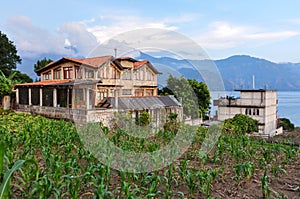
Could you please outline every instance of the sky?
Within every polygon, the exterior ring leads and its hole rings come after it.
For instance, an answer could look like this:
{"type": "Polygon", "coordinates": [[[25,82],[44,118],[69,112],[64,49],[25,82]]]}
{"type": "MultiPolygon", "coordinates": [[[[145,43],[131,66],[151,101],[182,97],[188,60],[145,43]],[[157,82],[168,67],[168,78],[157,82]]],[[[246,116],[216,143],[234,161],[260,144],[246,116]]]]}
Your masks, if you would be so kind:
{"type": "MultiPolygon", "coordinates": [[[[21,58],[34,58],[44,54],[56,54],[65,56],[86,56],[93,48],[118,35],[129,31],[150,28],[174,31],[192,40],[204,50],[211,59],[222,59],[234,55],[249,55],[255,57],[267,59],[274,62],[300,62],[300,1],[296,0],[277,1],[263,0],[254,0],[250,1],[232,0],[223,1],[219,0],[204,1],[200,0],[118,0],[103,1],[99,0],[54,0],[50,1],[36,0],[28,0],[24,1],[14,0],[5,1],[1,0],[0,15],[0,30],[7,35],[10,40],[14,42],[21,58]]],[[[173,39],[172,44],[178,42],[177,46],[180,46],[180,42],[173,39]]],[[[163,37],[156,40],[163,42],[163,37]]],[[[147,42],[146,38],[140,42],[147,42]]]]}

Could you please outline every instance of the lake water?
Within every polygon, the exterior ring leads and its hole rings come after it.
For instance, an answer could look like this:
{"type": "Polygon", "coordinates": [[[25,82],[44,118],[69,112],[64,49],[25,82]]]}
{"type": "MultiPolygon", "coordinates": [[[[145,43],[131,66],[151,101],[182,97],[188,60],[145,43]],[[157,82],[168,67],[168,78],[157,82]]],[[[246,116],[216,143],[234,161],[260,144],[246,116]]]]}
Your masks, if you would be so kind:
{"type": "MultiPolygon", "coordinates": [[[[278,113],[278,117],[282,117],[290,119],[291,122],[296,126],[300,126],[300,92],[298,91],[278,91],[277,94],[278,104],[277,109],[278,113]]],[[[239,92],[231,92],[225,91],[227,92],[211,92],[212,99],[218,99],[219,97],[228,95],[231,96],[239,96],[239,92]]],[[[210,111],[214,114],[217,109],[218,108],[213,106],[210,111]]]]}

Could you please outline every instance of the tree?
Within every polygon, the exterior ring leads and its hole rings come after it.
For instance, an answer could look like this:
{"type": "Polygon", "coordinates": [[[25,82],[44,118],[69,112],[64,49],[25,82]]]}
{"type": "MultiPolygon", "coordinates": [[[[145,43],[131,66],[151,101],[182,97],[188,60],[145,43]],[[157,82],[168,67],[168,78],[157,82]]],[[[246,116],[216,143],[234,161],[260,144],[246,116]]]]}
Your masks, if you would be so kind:
{"type": "Polygon", "coordinates": [[[295,127],[293,123],[291,123],[291,121],[289,119],[285,118],[278,118],[278,126],[282,126],[283,128],[283,130],[292,131],[294,131],[295,127]]]}
{"type": "Polygon", "coordinates": [[[183,110],[184,114],[193,117],[191,118],[196,118],[200,116],[202,117],[209,108],[210,102],[210,93],[207,86],[203,82],[199,82],[194,79],[187,79],[183,77],[177,78],[170,75],[167,80],[167,86],[159,90],[159,94],[164,95],[174,95],[177,99],[178,100],[182,102],[183,110]]]}
{"type": "Polygon", "coordinates": [[[12,41],[9,40],[5,34],[0,31],[0,69],[7,78],[10,74],[11,74],[13,69],[16,69],[17,65],[17,64],[21,64],[22,60],[21,60],[20,56],[17,55],[17,50],[15,46],[12,41]]]}
{"type": "Polygon", "coordinates": [[[37,70],[38,70],[44,67],[50,63],[54,61],[53,60],[45,58],[41,60],[38,60],[34,65],[34,70],[37,74],[37,70]]]}
{"type": "Polygon", "coordinates": [[[32,78],[30,78],[27,74],[23,73],[19,72],[21,71],[15,70],[14,69],[15,74],[13,78],[14,80],[19,82],[22,83],[33,82],[32,78]]]}
{"type": "Polygon", "coordinates": [[[206,84],[202,82],[198,82],[197,80],[193,79],[188,79],[188,81],[191,87],[193,88],[194,92],[195,93],[198,100],[198,103],[199,111],[202,117],[207,112],[210,107],[210,100],[211,98],[209,90],[206,84]]]}

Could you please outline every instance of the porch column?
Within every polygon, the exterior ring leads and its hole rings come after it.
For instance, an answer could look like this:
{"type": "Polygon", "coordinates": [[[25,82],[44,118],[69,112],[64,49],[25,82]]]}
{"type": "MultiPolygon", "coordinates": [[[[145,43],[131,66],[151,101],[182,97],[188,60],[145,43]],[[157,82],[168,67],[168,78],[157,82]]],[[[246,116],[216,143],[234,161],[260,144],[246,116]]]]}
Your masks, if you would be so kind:
{"type": "Polygon", "coordinates": [[[18,106],[19,102],[19,90],[20,89],[16,88],[16,103],[18,106]]]}
{"type": "Polygon", "coordinates": [[[29,99],[28,104],[31,105],[32,105],[31,94],[31,88],[29,88],[28,91],[28,97],[29,99]]]}
{"type": "Polygon", "coordinates": [[[70,94],[70,90],[71,89],[67,88],[67,98],[66,107],[69,108],[70,108],[69,105],[70,107],[69,102],[70,94]]]}
{"type": "Polygon", "coordinates": [[[44,89],[40,88],[40,106],[44,105],[43,104],[43,90],[44,89]]]}
{"type": "Polygon", "coordinates": [[[72,102],[71,106],[72,108],[76,108],[75,105],[75,98],[78,96],[75,96],[75,87],[73,87],[72,90],[72,102]]]}
{"type": "Polygon", "coordinates": [[[90,103],[89,90],[89,88],[86,88],[86,109],[89,109],[90,103]]]}
{"type": "Polygon", "coordinates": [[[57,90],[55,87],[53,90],[53,107],[57,107],[57,90]]]}

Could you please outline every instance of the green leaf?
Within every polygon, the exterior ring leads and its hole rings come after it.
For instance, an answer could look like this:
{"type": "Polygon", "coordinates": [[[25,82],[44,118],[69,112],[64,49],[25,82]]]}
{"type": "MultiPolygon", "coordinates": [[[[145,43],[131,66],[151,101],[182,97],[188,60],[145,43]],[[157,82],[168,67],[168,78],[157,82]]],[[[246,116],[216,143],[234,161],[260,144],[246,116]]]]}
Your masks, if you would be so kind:
{"type": "Polygon", "coordinates": [[[4,160],[5,146],[3,142],[0,142],[0,176],[3,170],[4,160]]]}
{"type": "Polygon", "coordinates": [[[3,181],[0,187],[0,198],[3,199],[8,198],[9,180],[10,182],[11,175],[12,175],[14,171],[18,170],[26,161],[24,160],[20,160],[16,162],[15,163],[11,169],[7,171],[4,175],[3,181]]]}

